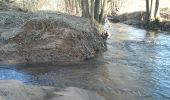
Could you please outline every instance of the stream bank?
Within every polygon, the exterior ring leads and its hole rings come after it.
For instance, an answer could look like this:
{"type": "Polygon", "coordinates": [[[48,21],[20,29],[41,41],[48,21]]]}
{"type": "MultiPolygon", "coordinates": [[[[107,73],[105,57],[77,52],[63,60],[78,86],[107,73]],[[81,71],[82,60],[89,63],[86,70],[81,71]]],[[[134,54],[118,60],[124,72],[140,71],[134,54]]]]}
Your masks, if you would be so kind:
{"type": "Polygon", "coordinates": [[[25,63],[54,63],[59,64],[77,63],[89,59],[93,58],[99,55],[107,49],[106,46],[107,32],[97,23],[84,18],[77,17],[62,13],[45,12],[43,11],[32,13],[27,13],[16,11],[0,11],[0,24],[1,22],[0,31],[0,59],[2,63],[12,64],[25,63]]]}
{"type": "Polygon", "coordinates": [[[170,56],[170,36],[168,32],[149,31],[132,27],[128,25],[120,23],[115,24],[111,24],[108,28],[108,24],[104,27],[111,33],[107,41],[107,46],[108,50],[98,57],[94,59],[88,60],[83,63],[79,64],[60,65],[40,64],[28,65],[30,64],[20,65],[0,65],[0,80],[17,80],[21,81],[25,84],[31,85],[46,86],[50,86],[59,88],[76,87],[81,88],[87,90],[96,92],[107,100],[166,100],[170,99],[169,89],[170,90],[170,56]]]}
{"type": "Polygon", "coordinates": [[[160,11],[160,21],[154,21],[149,23],[149,25],[146,24],[146,15],[145,11],[138,11],[127,13],[129,12],[125,13],[127,12],[118,15],[112,16],[110,16],[108,17],[111,22],[116,23],[123,23],[129,25],[131,25],[135,27],[149,30],[164,31],[170,31],[170,8],[166,7],[168,8],[161,8],[160,11]]]}

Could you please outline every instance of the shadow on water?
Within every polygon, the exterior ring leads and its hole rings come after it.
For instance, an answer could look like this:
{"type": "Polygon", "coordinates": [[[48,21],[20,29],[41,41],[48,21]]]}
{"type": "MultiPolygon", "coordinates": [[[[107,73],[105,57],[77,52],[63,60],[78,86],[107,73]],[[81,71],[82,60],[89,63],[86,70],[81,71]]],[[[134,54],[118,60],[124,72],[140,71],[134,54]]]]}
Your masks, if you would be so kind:
{"type": "Polygon", "coordinates": [[[0,79],[2,80],[7,79],[5,80],[11,79],[20,80],[25,83],[28,84],[43,85],[61,87],[74,86],[96,91],[102,95],[108,100],[169,100],[170,98],[170,51],[170,35],[165,33],[157,32],[152,31],[148,32],[147,31],[135,28],[122,24],[119,23],[115,24],[105,25],[105,27],[111,35],[108,40],[108,51],[103,54],[102,56],[92,60],[87,61],[82,64],[62,65],[39,64],[37,65],[12,65],[8,66],[0,65],[0,79]]]}

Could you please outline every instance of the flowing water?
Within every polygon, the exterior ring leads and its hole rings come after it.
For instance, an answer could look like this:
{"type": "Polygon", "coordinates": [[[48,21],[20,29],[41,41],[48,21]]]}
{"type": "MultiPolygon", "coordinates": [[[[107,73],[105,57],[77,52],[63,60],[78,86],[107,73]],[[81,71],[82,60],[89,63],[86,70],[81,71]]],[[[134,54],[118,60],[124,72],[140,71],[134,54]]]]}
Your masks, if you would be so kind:
{"type": "Polygon", "coordinates": [[[12,79],[19,80],[27,84],[43,85],[50,86],[62,87],[73,86],[88,89],[94,91],[96,91],[103,96],[108,100],[170,100],[170,35],[165,32],[158,32],[150,31],[150,32],[122,24],[119,23],[115,24],[105,25],[105,27],[111,35],[109,36],[108,43],[108,50],[101,56],[96,59],[90,60],[85,62],[81,64],[63,65],[50,65],[46,64],[30,65],[9,65],[11,66],[4,65],[0,65],[0,80],[7,80],[12,79]]]}

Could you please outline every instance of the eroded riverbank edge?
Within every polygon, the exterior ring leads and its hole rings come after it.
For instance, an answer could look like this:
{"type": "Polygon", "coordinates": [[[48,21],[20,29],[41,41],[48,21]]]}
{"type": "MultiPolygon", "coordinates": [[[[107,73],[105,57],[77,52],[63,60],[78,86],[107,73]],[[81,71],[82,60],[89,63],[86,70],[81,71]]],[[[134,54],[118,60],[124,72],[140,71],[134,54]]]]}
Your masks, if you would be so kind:
{"type": "Polygon", "coordinates": [[[74,16],[62,13],[50,12],[46,12],[42,11],[33,13],[25,13],[17,11],[0,11],[0,41],[1,39],[0,46],[0,60],[3,62],[8,62],[13,64],[24,63],[46,63],[50,62],[63,63],[63,64],[68,63],[74,63],[85,60],[89,59],[94,58],[99,54],[103,52],[107,49],[106,45],[107,33],[103,28],[103,27],[96,22],[94,22],[88,19],[74,16]]]}

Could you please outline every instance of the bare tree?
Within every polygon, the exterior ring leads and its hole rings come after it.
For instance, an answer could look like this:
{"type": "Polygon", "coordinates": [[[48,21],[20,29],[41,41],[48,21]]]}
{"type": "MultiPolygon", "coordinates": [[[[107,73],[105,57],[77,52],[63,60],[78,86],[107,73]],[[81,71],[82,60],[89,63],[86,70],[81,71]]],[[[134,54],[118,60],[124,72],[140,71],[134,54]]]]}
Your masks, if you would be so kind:
{"type": "Polygon", "coordinates": [[[159,0],[146,0],[146,20],[148,24],[149,22],[158,20],[159,21],[160,20],[159,7],[159,0]]]}
{"type": "Polygon", "coordinates": [[[155,6],[155,10],[154,14],[155,20],[159,20],[160,22],[160,18],[159,5],[159,0],[156,0],[155,6]]]}
{"type": "Polygon", "coordinates": [[[103,2],[100,15],[99,19],[99,23],[101,23],[103,21],[104,17],[105,13],[106,15],[105,11],[106,13],[107,0],[103,0],[103,2]]]}
{"type": "Polygon", "coordinates": [[[89,4],[88,0],[81,0],[82,13],[82,17],[90,18],[88,17],[90,17],[89,8],[89,4]]]}
{"type": "Polygon", "coordinates": [[[106,14],[106,8],[108,0],[65,0],[65,4],[66,10],[71,9],[76,10],[77,13],[79,8],[80,9],[82,10],[80,10],[82,13],[82,17],[89,18],[93,20],[95,19],[96,21],[101,22],[102,22],[103,19],[105,14],[106,14]],[[79,7],[78,5],[79,3],[79,7]],[[76,3],[73,3],[74,2],[76,3]],[[76,9],[73,9],[74,8],[76,9]]]}
{"type": "Polygon", "coordinates": [[[99,20],[100,8],[101,0],[95,0],[95,4],[94,9],[95,10],[94,15],[94,17],[98,22],[99,20]]]}
{"type": "Polygon", "coordinates": [[[95,0],[91,0],[91,19],[94,20],[94,9],[95,5],[94,4],[95,0]]]}
{"type": "Polygon", "coordinates": [[[149,0],[146,0],[146,17],[147,25],[150,21],[150,15],[149,4],[149,0]]]}

